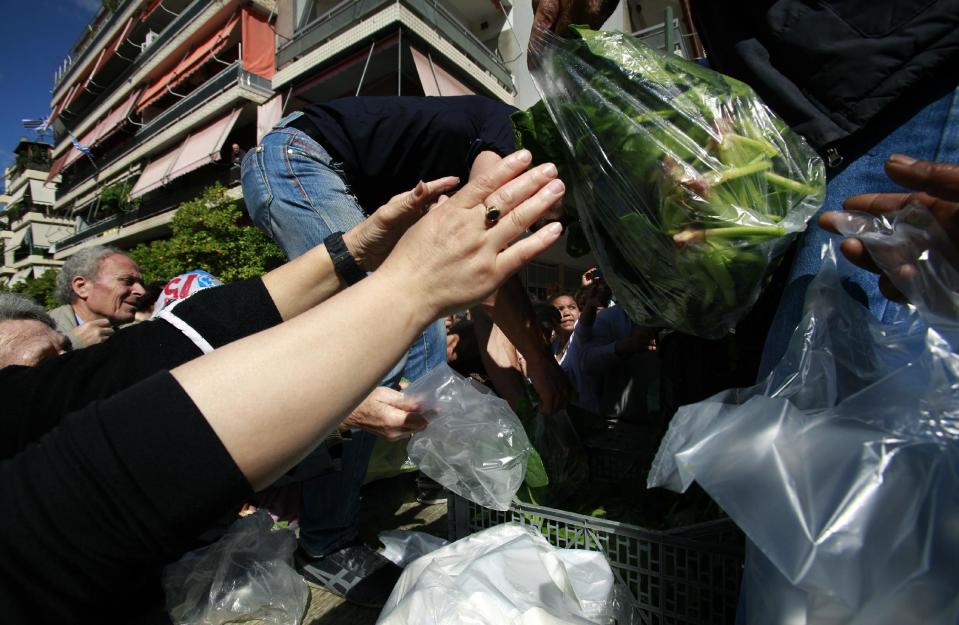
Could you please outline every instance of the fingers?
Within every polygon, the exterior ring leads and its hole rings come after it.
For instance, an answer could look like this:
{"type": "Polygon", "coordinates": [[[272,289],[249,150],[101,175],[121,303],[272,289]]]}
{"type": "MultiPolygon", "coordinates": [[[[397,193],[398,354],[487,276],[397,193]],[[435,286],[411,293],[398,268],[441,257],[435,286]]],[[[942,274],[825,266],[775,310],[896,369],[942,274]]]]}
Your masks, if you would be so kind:
{"type": "Polygon", "coordinates": [[[394,196],[389,203],[400,202],[405,213],[422,214],[432,205],[441,194],[451,190],[459,184],[459,177],[449,176],[427,182],[420,181],[413,190],[394,196]]]}
{"type": "MultiPolygon", "coordinates": [[[[507,213],[506,218],[501,218],[499,222],[490,230],[500,248],[505,248],[510,242],[518,237],[524,232],[556,203],[561,200],[565,191],[565,184],[560,179],[554,179],[542,187],[532,196],[507,213]]],[[[527,172],[527,177],[534,172],[527,172]]]]}
{"type": "Polygon", "coordinates": [[[492,193],[524,171],[532,161],[532,154],[527,150],[521,150],[502,159],[495,167],[472,180],[453,196],[458,202],[462,202],[461,206],[472,207],[482,203],[492,193]]]}
{"type": "Polygon", "coordinates": [[[959,201],[959,164],[946,163],[918,160],[899,154],[894,154],[886,161],[885,170],[888,176],[895,182],[906,187],[923,191],[933,196],[949,201],[959,201]]]}
{"type": "Polygon", "coordinates": [[[508,276],[540,254],[558,240],[562,233],[562,225],[553,221],[530,236],[518,241],[500,253],[497,259],[497,269],[508,276]]]}
{"type": "Polygon", "coordinates": [[[499,209],[501,216],[509,212],[516,206],[527,199],[559,174],[556,168],[551,162],[537,167],[510,181],[489,195],[483,202],[487,207],[495,207],[499,209]]]}

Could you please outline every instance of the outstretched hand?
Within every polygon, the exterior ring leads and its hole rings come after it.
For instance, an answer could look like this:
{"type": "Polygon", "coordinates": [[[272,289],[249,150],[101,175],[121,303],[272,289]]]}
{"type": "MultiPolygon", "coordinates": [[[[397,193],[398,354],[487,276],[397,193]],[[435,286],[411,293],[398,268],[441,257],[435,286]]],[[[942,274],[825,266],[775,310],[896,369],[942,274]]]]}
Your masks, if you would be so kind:
{"type": "Polygon", "coordinates": [[[439,198],[459,184],[459,178],[450,176],[427,182],[419,182],[413,190],[394,196],[367,219],[344,235],[344,241],[357,262],[367,271],[372,271],[378,268],[390,253],[397,242],[407,229],[425,214],[431,205],[439,198]]]}
{"type": "Polygon", "coordinates": [[[528,237],[510,245],[563,196],[566,187],[556,177],[556,167],[547,163],[525,171],[533,159],[529,151],[521,150],[501,160],[494,168],[471,181],[446,201],[435,206],[403,236],[378,273],[396,285],[407,284],[416,291],[411,294],[425,314],[437,319],[483,299],[524,264],[543,251],[559,238],[562,229],[559,223],[551,224],[528,237]],[[498,221],[492,224],[486,220],[486,207],[494,206],[501,212],[498,221]]]}
{"type": "MultiPolygon", "coordinates": [[[[845,210],[866,212],[878,215],[899,210],[910,204],[919,204],[928,209],[954,244],[959,244],[959,165],[918,160],[897,154],[891,156],[886,163],[885,172],[895,183],[918,191],[913,193],[869,193],[850,197],[842,204],[845,210]]],[[[880,270],[860,240],[851,236],[841,243],[840,250],[852,262],[863,269],[880,274],[879,290],[888,298],[897,301],[904,301],[904,296],[880,270]]],[[[826,230],[838,233],[838,228],[847,217],[841,212],[829,211],[820,216],[819,225],[826,230]]]]}
{"type": "Polygon", "coordinates": [[[533,0],[533,9],[534,13],[533,24],[529,41],[528,52],[531,57],[538,52],[542,44],[542,37],[545,32],[553,32],[562,36],[567,35],[571,24],[584,24],[593,29],[597,29],[610,17],[619,0],[533,0]]]}
{"type": "Polygon", "coordinates": [[[393,389],[385,387],[376,387],[350,414],[340,425],[341,430],[357,427],[391,441],[402,439],[426,428],[428,423],[421,413],[418,402],[393,389]]]}

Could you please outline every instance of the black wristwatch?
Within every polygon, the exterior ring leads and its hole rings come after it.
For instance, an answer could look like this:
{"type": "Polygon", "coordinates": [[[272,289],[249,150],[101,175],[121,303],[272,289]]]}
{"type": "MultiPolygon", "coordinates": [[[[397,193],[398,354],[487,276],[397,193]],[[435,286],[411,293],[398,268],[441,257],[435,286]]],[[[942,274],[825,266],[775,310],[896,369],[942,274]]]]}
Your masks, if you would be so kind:
{"type": "Polygon", "coordinates": [[[331,257],[336,274],[345,282],[349,285],[355,284],[366,277],[366,273],[359,265],[347,248],[343,240],[343,232],[333,232],[324,239],[324,244],[331,257]]]}

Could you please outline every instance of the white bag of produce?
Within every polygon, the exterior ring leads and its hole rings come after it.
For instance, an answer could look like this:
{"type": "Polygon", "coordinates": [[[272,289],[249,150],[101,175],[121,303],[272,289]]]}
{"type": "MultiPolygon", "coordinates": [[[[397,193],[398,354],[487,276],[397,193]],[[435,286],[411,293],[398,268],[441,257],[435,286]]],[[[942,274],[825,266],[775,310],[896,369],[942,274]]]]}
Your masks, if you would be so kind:
{"type": "Polygon", "coordinates": [[[449,625],[467,623],[474,625],[561,625],[612,624],[621,614],[623,604],[606,558],[599,552],[555,548],[531,528],[513,524],[496,526],[443,547],[412,562],[402,574],[378,619],[378,625],[449,625]]]}

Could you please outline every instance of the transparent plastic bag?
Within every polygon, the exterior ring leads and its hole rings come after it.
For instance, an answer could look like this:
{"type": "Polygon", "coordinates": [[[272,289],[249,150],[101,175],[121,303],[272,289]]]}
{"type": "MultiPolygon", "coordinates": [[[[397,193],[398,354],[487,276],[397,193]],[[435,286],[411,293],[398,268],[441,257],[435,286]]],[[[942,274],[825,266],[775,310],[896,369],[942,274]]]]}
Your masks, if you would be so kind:
{"type": "Polygon", "coordinates": [[[404,570],[377,621],[378,625],[419,625],[463,623],[478,625],[499,625],[510,623],[522,625],[607,624],[630,622],[620,586],[615,584],[613,573],[604,555],[596,551],[561,549],[554,547],[532,529],[516,524],[501,524],[459,540],[416,560],[404,570]]]}
{"type": "Polygon", "coordinates": [[[424,532],[404,530],[388,530],[379,533],[378,539],[385,546],[379,553],[397,565],[404,568],[410,563],[420,557],[448,544],[448,541],[424,532]]]}
{"type": "Polygon", "coordinates": [[[878,265],[892,269],[908,266],[911,270],[889,274],[915,305],[911,313],[894,325],[883,325],[842,288],[832,247],[827,246],[822,269],[808,289],[803,318],[782,360],[766,380],[751,388],[727,391],[708,400],[679,409],[650,470],[649,484],[682,491],[695,479],[746,533],[748,544],[740,623],[910,625],[953,625],[959,621],[959,397],[959,355],[955,354],[959,283],[953,246],[923,208],[910,208],[882,219],[866,215],[850,215],[844,229],[861,237],[878,265]]]}
{"type": "Polygon", "coordinates": [[[428,422],[426,429],[413,435],[407,448],[410,459],[429,477],[454,492],[482,506],[503,511],[508,509],[513,497],[524,480],[530,444],[522,424],[506,402],[478,383],[457,373],[444,363],[408,386],[404,394],[418,401],[428,422]]]}
{"type": "Polygon", "coordinates": [[[512,115],[518,143],[530,149],[538,161],[555,161],[567,186],[566,211],[574,213],[618,301],[637,325],[668,328],[707,338],[718,338],[728,333],[751,307],[788,244],[822,204],[826,179],[821,159],[757,98],[749,86],[672,54],[666,55],[623,33],[599,32],[574,27],[573,39],[560,39],[546,32],[533,77],[543,99],[528,110],[512,115]]]}
{"type": "Polygon", "coordinates": [[[188,553],[163,571],[163,585],[166,596],[166,607],[175,625],[218,625],[243,621],[258,620],[276,625],[299,625],[306,609],[309,590],[301,577],[292,567],[292,556],[297,544],[294,532],[287,529],[272,531],[273,519],[266,511],[259,511],[238,519],[216,543],[188,553]]]}

